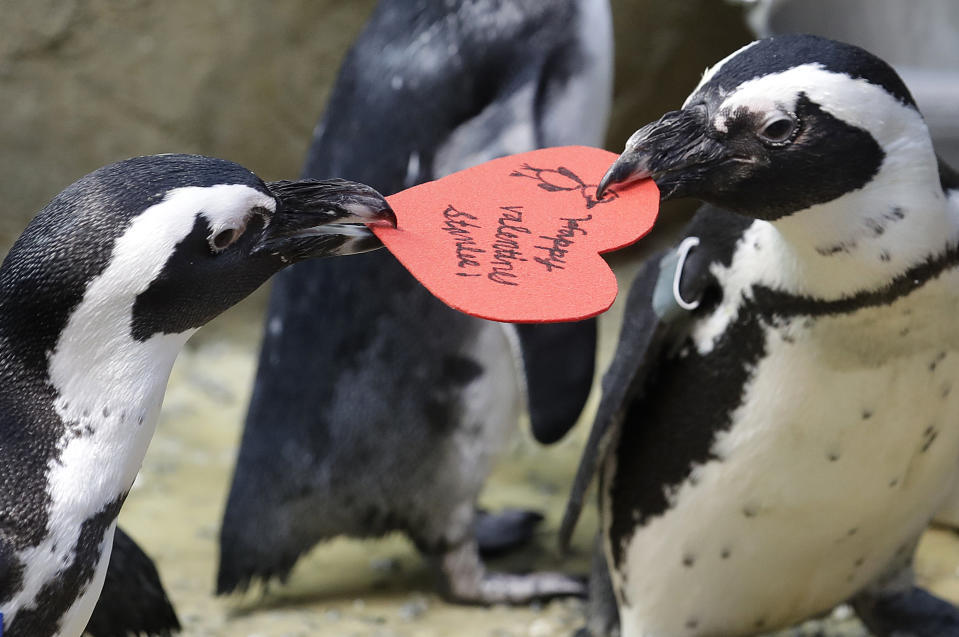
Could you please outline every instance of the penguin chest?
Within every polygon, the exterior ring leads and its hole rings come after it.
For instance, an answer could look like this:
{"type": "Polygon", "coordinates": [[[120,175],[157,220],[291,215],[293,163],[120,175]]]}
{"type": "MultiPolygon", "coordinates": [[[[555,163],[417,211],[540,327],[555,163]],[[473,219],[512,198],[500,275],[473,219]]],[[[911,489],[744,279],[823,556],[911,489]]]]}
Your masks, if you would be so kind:
{"type": "Polygon", "coordinates": [[[749,373],[738,405],[729,415],[729,426],[716,428],[707,461],[693,464],[684,482],[666,487],[669,506],[663,514],[649,519],[626,541],[623,560],[615,575],[624,612],[624,635],[658,637],[682,635],[746,635],[788,625],[829,609],[865,587],[880,584],[909,563],[914,543],[957,478],[959,455],[959,338],[952,324],[958,304],[950,292],[959,282],[952,273],[895,302],[842,314],[759,321],[764,351],[749,373]]]}
{"type": "Polygon", "coordinates": [[[480,378],[462,388],[457,401],[459,425],[451,438],[450,471],[443,475],[460,475],[465,477],[463,488],[470,493],[484,482],[492,467],[493,460],[497,457],[515,428],[522,411],[522,395],[518,388],[522,386],[514,333],[508,325],[482,323],[467,348],[467,355],[483,372],[480,378]]]}
{"type": "Polygon", "coordinates": [[[417,503],[428,503],[427,523],[437,525],[422,533],[432,541],[457,541],[469,535],[474,515],[476,499],[492,469],[494,460],[499,456],[516,427],[522,412],[521,380],[511,337],[512,331],[508,326],[492,322],[470,321],[475,329],[455,356],[446,356],[448,360],[461,361],[455,366],[463,368],[458,372],[447,370],[448,374],[461,376],[443,399],[448,408],[443,416],[448,434],[430,441],[422,452],[433,464],[424,484],[409,491],[415,494],[417,503]]]}
{"type": "Polygon", "coordinates": [[[3,608],[6,621],[15,622],[20,611],[41,606],[45,622],[57,621],[62,635],[78,634],[85,625],[98,597],[109,560],[116,517],[137,473],[154,430],[167,377],[178,349],[189,335],[157,335],[144,343],[122,344],[114,348],[113,358],[82,350],[88,341],[78,337],[65,340],[66,346],[50,355],[50,384],[56,393],[52,405],[59,428],[55,451],[45,458],[45,506],[46,528],[36,544],[21,549],[14,558],[23,566],[22,584],[3,608]]]}

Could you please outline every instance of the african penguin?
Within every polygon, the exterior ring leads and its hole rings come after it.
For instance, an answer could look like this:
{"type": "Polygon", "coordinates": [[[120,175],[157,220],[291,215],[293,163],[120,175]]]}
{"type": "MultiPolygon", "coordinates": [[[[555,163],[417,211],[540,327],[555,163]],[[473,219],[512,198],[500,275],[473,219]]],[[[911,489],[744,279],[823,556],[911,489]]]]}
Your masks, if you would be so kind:
{"type": "MultiPolygon", "coordinates": [[[[477,517],[475,505],[493,462],[520,416],[526,385],[534,435],[544,443],[557,439],[575,422],[592,384],[596,329],[593,321],[514,331],[511,327],[459,314],[435,299],[387,253],[352,259],[353,268],[315,269],[304,263],[278,278],[273,289],[260,361],[221,532],[218,593],[246,589],[253,579],[285,578],[299,557],[317,543],[337,536],[374,537],[398,530],[408,535],[436,570],[441,591],[450,599],[475,603],[516,602],[584,591],[581,582],[559,574],[502,575],[487,572],[477,550],[507,547],[529,537],[534,517],[519,515],[477,517]],[[525,370],[514,361],[518,342],[522,343],[525,370]],[[375,392],[357,391],[356,382],[377,387],[375,392]]],[[[305,170],[306,175],[341,174],[364,180],[388,194],[502,155],[559,144],[600,144],[610,103],[612,50],[611,20],[607,0],[415,2],[382,0],[348,54],[314,138],[305,170]]]]}
{"type": "Polygon", "coordinates": [[[681,108],[634,132],[598,190],[652,177],[665,199],[695,197],[709,204],[694,217],[677,248],[649,261],[630,290],[619,347],[603,383],[603,395],[562,532],[568,535],[593,467],[599,466],[603,537],[624,637],[746,636],[788,626],[849,601],[874,635],[959,635],[959,613],[949,604],[913,586],[910,563],[919,536],[956,479],[959,459],[959,179],[936,158],[925,124],[906,86],[886,63],[857,47],[808,35],[783,35],[750,43],[709,70],[681,108]]]}
{"type": "Polygon", "coordinates": [[[287,264],[307,258],[361,252],[381,245],[361,223],[395,223],[395,216],[383,198],[368,186],[340,180],[265,183],[248,170],[229,161],[186,155],[162,155],[125,160],[86,175],[55,197],[30,223],[0,265],[0,604],[6,637],[76,637],[82,633],[103,585],[118,513],[139,468],[153,432],[171,366],[182,345],[196,329],[244,297],[287,264]]]}

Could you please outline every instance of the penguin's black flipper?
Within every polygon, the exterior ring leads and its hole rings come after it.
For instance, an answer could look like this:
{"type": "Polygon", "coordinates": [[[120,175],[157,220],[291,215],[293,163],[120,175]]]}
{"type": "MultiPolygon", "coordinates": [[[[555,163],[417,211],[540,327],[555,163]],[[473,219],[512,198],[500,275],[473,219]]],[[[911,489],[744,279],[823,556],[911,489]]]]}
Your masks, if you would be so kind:
{"type": "Polygon", "coordinates": [[[607,562],[599,535],[597,538],[594,547],[588,586],[588,595],[586,607],[586,624],[575,633],[573,637],[612,637],[620,635],[620,625],[618,609],[614,590],[607,562]]]}
{"type": "Polygon", "coordinates": [[[625,310],[623,323],[615,357],[603,379],[603,395],[574,480],[566,510],[559,530],[560,546],[565,550],[568,546],[583,505],[583,500],[596,469],[600,464],[611,433],[615,431],[621,419],[624,407],[629,404],[631,396],[643,383],[665,345],[668,326],[655,312],[652,303],[653,296],[660,274],[661,255],[656,255],[645,264],[631,286],[625,310]]]}
{"type": "Polygon", "coordinates": [[[658,253],[648,259],[631,285],[615,356],[603,379],[601,401],[574,480],[568,504],[559,531],[560,547],[566,550],[582,508],[585,493],[622,419],[624,409],[638,397],[662,357],[671,354],[686,337],[686,332],[695,315],[705,311],[721,299],[709,265],[728,253],[750,221],[714,206],[704,204],[684,231],[682,241],[675,248],[658,253]]]}
{"type": "Polygon", "coordinates": [[[181,630],[181,625],[161,583],[158,573],[152,561],[133,540],[122,529],[117,528],[114,537],[113,548],[103,588],[85,632],[93,637],[126,637],[144,635],[167,637],[181,630]]]}
{"type": "Polygon", "coordinates": [[[959,191],[959,172],[947,163],[941,157],[937,155],[937,161],[941,185],[943,189],[947,194],[951,191],[959,191]]]}
{"type": "Polygon", "coordinates": [[[911,637],[939,637],[959,635],[959,609],[948,601],[941,599],[918,587],[914,586],[904,591],[890,592],[882,592],[872,595],[862,595],[852,602],[856,613],[872,634],[878,637],[892,637],[900,635],[907,635],[911,637]]]}
{"type": "Polygon", "coordinates": [[[703,206],[686,229],[685,237],[677,247],[654,255],[645,263],[631,286],[624,313],[624,318],[615,356],[603,379],[601,401],[575,477],[566,511],[559,530],[560,547],[565,550],[568,546],[582,507],[586,491],[622,419],[624,408],[639,396],[662,356],[667,355],[683,338],[697,308],[717,300],[707,297],[708,288],[713,280],[708,268],[715,251],[734,239],[738,221],[731,221],[731,213],[709,206],[703,206]],[[701,247],[699,236],[704,236],[701,247]],[[710,229],[719,226],[719,231],[710,229]]]}
{"type": "Polygon", "coordinates": [[[597,323],[594,318],[578,322],[546,324],[520,324],[516,326],[521,348],[526,378],[528,407],[534,439],[543,444],[551,444],[561,439],[577,421],[591,390],[595,365],[597,323]]]}

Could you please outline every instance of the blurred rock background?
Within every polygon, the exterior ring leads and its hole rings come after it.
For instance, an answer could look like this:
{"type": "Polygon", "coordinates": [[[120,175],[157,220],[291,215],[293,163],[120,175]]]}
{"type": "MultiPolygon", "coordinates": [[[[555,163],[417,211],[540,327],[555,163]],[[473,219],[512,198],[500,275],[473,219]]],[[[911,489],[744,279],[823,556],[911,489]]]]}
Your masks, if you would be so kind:
{"type": "MultiPolygon", "coordinates": [[[[129,156],[167,152],[201,153],[237,161],[269,180],[297,176],[314,126],[321,112],[341,59],[375,3],[371,0],[206,0],[0,0],[0,223],[0,249],[4,250],[38,209],[70,182],[97,167],[129,156]]],[[[647,0],[613,0],[617,41],[616,98],[608,146],[619,151],[630,131],[680,103],[705,67],[749,39],[739,8],[717,0],[654,2],[647,0]]]]}

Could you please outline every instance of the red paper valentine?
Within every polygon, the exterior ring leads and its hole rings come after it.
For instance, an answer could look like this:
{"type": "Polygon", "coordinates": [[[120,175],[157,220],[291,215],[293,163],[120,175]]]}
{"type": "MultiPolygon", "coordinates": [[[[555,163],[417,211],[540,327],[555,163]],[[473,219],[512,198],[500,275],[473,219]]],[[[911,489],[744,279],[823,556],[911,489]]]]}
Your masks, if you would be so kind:
{"type": "Polygon", "coordinates": [[[601,314],[611,306],[617,294],[617,279],[600,254],[628,246],[651,230],[659,207],[659,191],[651,180],[609,189],[602,200],[595,199],[597,184],[617,156],[605,150],[586,147],[556,147],[500,158],[400,192],[387,198],[397,216],[397,228],[373,227],[375,233],[398,259],[429,291],[453,308],[474,316],[503,322],[550,322],[578,320],[601,314]]]}

